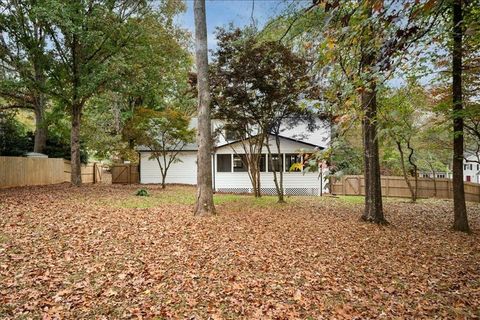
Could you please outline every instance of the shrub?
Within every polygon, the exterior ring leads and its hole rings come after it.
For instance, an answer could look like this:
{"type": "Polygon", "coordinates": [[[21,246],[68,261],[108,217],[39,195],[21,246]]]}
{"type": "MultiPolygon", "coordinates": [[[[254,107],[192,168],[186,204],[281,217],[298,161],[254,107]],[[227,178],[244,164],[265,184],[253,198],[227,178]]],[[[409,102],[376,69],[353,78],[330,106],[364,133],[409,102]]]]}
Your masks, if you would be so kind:
{"type": "Polygon", "coordinates": [[[149,194],[147,190],[145,189],[140,189],[136,192],[136,196],[141,196],[146,197],[144,196],[149,196],[149,194]]]}

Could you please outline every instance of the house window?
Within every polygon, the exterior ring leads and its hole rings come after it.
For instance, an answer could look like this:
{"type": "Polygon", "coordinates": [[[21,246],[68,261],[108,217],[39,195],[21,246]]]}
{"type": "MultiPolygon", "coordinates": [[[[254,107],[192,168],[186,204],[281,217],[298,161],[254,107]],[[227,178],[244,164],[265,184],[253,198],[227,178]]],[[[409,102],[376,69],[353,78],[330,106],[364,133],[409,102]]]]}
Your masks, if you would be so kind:
{"type": "Polygon", "coordinates": [[[437,178],[445,178],[446,177],[445,174],[437,174],[437,178]]]}
{"type": "Polygon", "coordinates": [[[269,172],[273,172],[274,171],[278,172],[283,169],[283,155],[281,154],[271,154],[273,155],[269,156],[269,172]]]}
{"type": "Polygon", "coordinates": [[[264,154],[262,154],[259,160],[260,161],[259,166],[259,171],[261,172],[265,172],[266,170],[266,155],[264,154]]]}
{"type": "Polygon", "coordinates": [[[217,172],[231,172],[232,168],[232,163],[231,154],[217,154],[217,172]]]}
{"type": "Polygon", "coordinates": [[[472,164],[464,164],[464,170],[472,170],[473,167],[472,164]]]}
{"type": "Polygon", "coordinates": [[[226,141],[235,141],[240,139],[240,135],[238,131],[227,129],[225,131],[225,137],[226,141]]]}
{"type": "Polygon", "coordinates": [[[297,166],[292,167],[294,164],[302,164],[302,158],[300,155],[296,154],[285,154],[285,171],[289,172],[290,171],[298,172],[303,171],[297,166]]]}
{"type": "Polygon", "coordinates": [[[233,157],[233,171],[236,172],[246,172],[247,170],[247,166],[246,164],[247,162],[244,154],[239,154],[241,155],[234,154],[233,157]]]}

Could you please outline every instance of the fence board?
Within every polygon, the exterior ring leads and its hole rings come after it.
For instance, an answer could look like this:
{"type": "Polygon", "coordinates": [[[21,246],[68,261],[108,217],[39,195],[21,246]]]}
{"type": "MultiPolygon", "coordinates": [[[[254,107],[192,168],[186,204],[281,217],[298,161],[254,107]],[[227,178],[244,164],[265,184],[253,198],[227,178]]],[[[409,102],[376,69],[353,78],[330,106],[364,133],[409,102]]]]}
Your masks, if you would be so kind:
{"type": "MultiPolygon", "coordinates": [[[[453,196],[453,188],[451,179],[439,178],[435,179],[429,178],[418,178],[418,198],[436,198],[451,199],[453,196]]],[[[350,175],[344,176],[339,179],[332,178],[330,186],[331,193],[337,195],[365,195],[365,185],[363,176],[355,176],[350,175]]],[[[381,176],[382,195],[392,197],[399,197],[410,198],[411,194],[407,184],[403,177],[395,176],[381,176]]],[[[480,202],[480,184],[469,182],[465,182],[465,196],[467,201],[480,202]]],[[[415,188],[415,179],[411,178],[410,181],[415,188]]]]}
{"type": "MultiPolygon", "coordinates": [[[[24,186],[43,185],[61,183],[70,181],[70,174],[71,170],[70,161],[59,158],[37,158],[15,157],[0,157],[0,188],[24,186]]],[[[93,164],[82,165],[82,181],[85,183],[94,183],[94,171],[95,165],[93,164]]]]}
{"type": "Polygon", "coordinates": [[[139,168],[137,165],[125,164],[116,164],[111,167],[112,179],[112,184],[126,184],[139,183],[139,168]]]}

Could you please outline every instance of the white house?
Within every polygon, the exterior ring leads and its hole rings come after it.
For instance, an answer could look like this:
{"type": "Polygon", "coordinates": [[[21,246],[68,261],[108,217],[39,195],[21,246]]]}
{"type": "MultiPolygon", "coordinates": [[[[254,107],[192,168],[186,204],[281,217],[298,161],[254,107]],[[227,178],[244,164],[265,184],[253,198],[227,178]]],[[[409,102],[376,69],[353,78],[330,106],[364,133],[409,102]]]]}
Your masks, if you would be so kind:
{"type": "MultiPolygon", "coordinates": [[[[463,161],[463,169],[464,181],[469,182],[480,183],[480,154],[472,154],[466,155],[463,161]]],[[[448,171],[438,172],[436,174],[436,178],[445,178],[452,179],[453,177],[452,173],[451,168],[448,168],[448,171]]],[[[429,172],[421,172],[419,177],[433,178],[433,174],[429,172]]]]}
{"type": "Polygon", "coordinates": [[[478,183],[480,183],[480,172],[479,155],[473,154],[472,155],[466,156],[466,158],[463,163],[464,167],[464,181],[478,183]]]}
{"type": "MultiPolygon", "coordinates": [[[[303,156],[299,156],[300,149],[307,154],[316,150],[325,148],[329,141],[329,131],[323,127],[310,133],[303,124],[291,129],[282,131],[280,139],[280,157],[275,155],[268,162],[266,148],[264,146],[261,162],[260,185],[263,194],[275,194],[275,186],[273,177],[272,166],[275,166],[277,172],[282,169],[284,177],[284,187],[286,195],[319,195],[323,192],[328,192],[327,181],[324,177],[325,172],[293,172],[289,170],[292,164],[296,162],[303,163],[303,156]]],[[[230,136],[225,132],[216,139],[212,155],[212,181],[214,190],[218,192],[245,193],[252,192],[252,185],[248,175],[247,169],[241,159],[244,150],[239,141],[224,138],[230,136]]],[[[184,184],[195,185],[197,180],[197,144],[189,144],[182,149],[178,156],[181,162],[173,163],[167,173],[166,182],[172,184],[184,184]]],[[[160,169],[155,159],[150,159],[151,151],[144,148],[139,148],[140,162],[140,184],[161,183],[160,169]]],[[[213,129],[218,129],[220,125],[217,121],[212,124],[213,129]]],[[[191,127],[196,127],[196,118],[191,121],[191,127]]],[[[271,149],[276,151],[272,136],[271,149]]]]}

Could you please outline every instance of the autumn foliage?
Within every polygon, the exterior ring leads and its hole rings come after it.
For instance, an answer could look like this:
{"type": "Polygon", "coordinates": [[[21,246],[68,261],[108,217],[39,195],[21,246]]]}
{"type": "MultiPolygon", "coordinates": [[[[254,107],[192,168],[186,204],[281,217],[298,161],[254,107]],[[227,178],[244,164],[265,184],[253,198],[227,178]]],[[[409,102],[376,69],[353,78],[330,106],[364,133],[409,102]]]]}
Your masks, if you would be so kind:
{"type": "MultiPolygon", "coordinates": [[[[67,185],[0,190],[0,318],[87,319],[99,318],[176,319],[359,319],[386,318],[390,319],[475,318],[480,313],[480,284],[479,279],[480,243],[478,234],[467,235],[448,231],[452,217],[452,201],[423,200],[414,205],[403,200],[386,200],[384,210],[392,225],[383,227],[358,222],[358,214],[362,208],[361,198],[291,198],[286,205],[275,204],[275,197],[256,198],[231,195],[215,195],[215,202],[219,215],[210,219],[199,219],[190,214],[196,191],[191,187],[173,187],[162,190],[160,186],[147,186],[150,197],[135,197],[138,186],[89,186],[74,188],[67,185]]],[[[472,229],[478,230],[480,225],[480,206],[469,203],[472,229]]]]}

